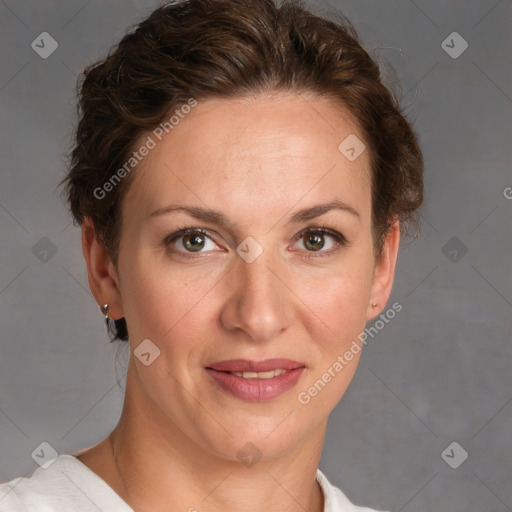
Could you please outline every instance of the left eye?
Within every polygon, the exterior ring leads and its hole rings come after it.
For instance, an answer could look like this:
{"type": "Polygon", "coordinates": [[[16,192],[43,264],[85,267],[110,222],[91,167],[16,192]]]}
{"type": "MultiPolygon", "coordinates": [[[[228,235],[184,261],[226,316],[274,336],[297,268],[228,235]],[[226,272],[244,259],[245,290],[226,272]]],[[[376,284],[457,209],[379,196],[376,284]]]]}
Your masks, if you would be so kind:
{"type": "Polygon", "coordinates": [[[332,232],[329,230],[316,228],[307,230],[299,234],[299,242],[301,242],[304,249],[309,252],[327,252],[333,249],[338,245],[343,244],[344,239],[342,235],[336,232],[332,232]]]}

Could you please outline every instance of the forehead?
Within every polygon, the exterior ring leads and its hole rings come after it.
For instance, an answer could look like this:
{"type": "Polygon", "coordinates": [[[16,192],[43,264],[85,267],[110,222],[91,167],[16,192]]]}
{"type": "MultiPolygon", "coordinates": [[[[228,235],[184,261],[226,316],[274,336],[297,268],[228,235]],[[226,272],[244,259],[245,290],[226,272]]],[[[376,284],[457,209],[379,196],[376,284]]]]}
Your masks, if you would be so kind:
{"type": "Polygon", "coordinates": [[[160,141],[151,131],[143,135],[139,141],[145,141],[149,133],[156,143],[138,165],[125,201],[145,215],[171,201],[188,200],[210,206],[238,207],[255,201],[268,206],[277,200],[291,205],[307,195],[310,200],[330,200],[334,194],[347,202],[353,197],[366,210],[370,205],[370,171],[369,156],[365,150],[354,160],[347,158],[342,142],[355,136],[362,144],[362,137],[354,121],[346,110],[332,100],[296,94],[282,94],[270,96],[203,100],[187,114],[182,116],[169,132],[162,135],[160,141]]]}

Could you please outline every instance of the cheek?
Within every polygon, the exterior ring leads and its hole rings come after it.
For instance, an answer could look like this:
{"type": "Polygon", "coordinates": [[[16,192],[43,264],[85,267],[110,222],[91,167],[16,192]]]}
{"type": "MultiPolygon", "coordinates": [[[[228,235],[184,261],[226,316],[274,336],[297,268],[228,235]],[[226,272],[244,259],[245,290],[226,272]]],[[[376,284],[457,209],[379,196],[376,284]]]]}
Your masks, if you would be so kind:
{"type": "Polygon", "coordinates": [[[371,285],[372,265],[364,260],[359,260],[358,264],[350,265],[346,264],[337,270],[324,273],[315,272],[302,278],[296,288],[297,294],[307,307],[304,313],[310,316],[312,322],[320,329],[328,333],[331,341],[334,335],[338,341],[354,335],[364,327],[371,285]]]}
{"type": "Polygon", "coordinates": [[[194,335],[201,330],[201,325],[211,315],[212,299],[215,295],[215,284],[222,276],[210,270],[207,274],[198,267],[194,269],[174,264],[165,260],[153,262],[148,258],[133,258],[128,269],[128,278],[122,291],[123,297],[123,309],[134,340],[150,339],[161,348],[171,349],[190,342],[194,335]],[[173,343],[169,346],[171,339],[173,343]]]}
{"type": "Polygon", "coordinates": [[[131,340],[135,343],[146,338],[157,340],[175,321],[174,317],[179,313],[176,307],[177,294],[175,289],[171,289],[170,281],[162,278],[162,270],[148,263],[148,259],[131,254],[129,258],[125,258],[120,291],[122,296],[123,312],[129,328],[131,340]]]}

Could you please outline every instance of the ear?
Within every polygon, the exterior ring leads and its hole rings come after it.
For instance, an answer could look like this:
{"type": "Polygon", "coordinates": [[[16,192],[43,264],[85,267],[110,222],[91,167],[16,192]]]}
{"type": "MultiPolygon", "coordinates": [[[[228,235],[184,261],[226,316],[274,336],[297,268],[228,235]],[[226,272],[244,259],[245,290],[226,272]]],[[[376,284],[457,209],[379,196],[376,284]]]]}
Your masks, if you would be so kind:
{"type": "Polygon", "coordinates": [[[369,303],[366,316],[367,321],[371,320],[381,313],[385,307],[391,293],[400,241],[400,229],[399,222],[397,219],[389,230],[383,243],[382,251],[376,259],[369,303]],[[372,304],[377,304],[373,308],[372,304]]]}
{"type": "Polygon", "coordinates": [[[107,314],[111,319],[118,319],[123,317],[121,298],[119,290],[119,280],[113,263],[104,245],[97,239],[93,223],[90,217],[86,217],[82,225],[82,248],[87,267],[89,286],[99,306],[106,304],[110,305],[107,314]]]}

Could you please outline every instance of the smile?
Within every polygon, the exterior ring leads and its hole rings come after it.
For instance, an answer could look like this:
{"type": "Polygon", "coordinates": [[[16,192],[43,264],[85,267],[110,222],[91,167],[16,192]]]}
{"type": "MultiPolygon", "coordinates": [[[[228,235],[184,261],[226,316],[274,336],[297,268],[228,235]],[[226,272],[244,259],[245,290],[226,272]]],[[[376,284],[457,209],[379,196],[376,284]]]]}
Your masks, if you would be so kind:
{"type": "Polygon", "coordinates": [[[227,372],[245,379],[269,379],[283,374],[288,371],[284,369],[276,369],[271,371],[263,372],[227,372]]]}
{"type": "Polygon", "coordinates": [[[263,401],[275,399],[296,385],[305,369],[305,365],[296,361],[285,359],[269,359],[261,361],[252,361],[239,359],[213,363],[205,367],[206,372],[211,376],[218,388],[236,398],[248,401],[263,401]]]}

